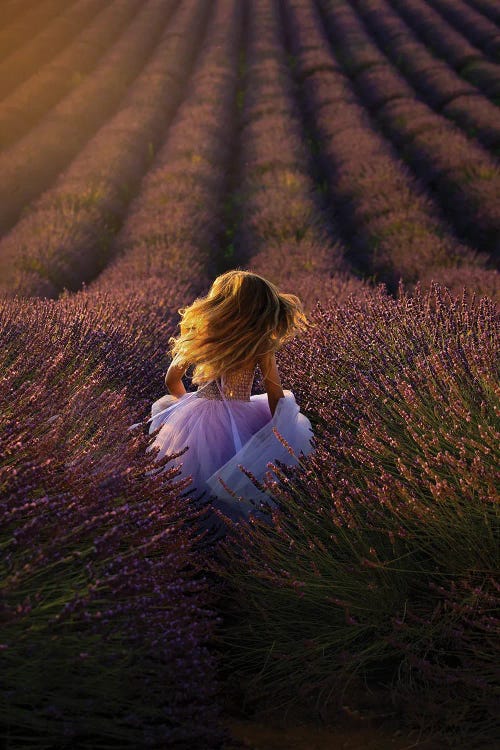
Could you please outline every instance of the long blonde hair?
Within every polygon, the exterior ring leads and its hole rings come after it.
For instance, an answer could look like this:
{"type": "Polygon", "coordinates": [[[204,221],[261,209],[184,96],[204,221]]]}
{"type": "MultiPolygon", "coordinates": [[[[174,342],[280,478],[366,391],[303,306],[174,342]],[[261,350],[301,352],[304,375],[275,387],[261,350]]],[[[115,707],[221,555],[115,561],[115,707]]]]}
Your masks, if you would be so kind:
{"type": "Polygon", "coordinates": [[[257,358],[269,352],[274,352],[299,331],[305,331],[310,324],[303,310],[301,300],[293,294],[281,293],[276,286],[260,275],[239,269],[235,269],[222,274],[215,279],[207,295],[196,299],[191,305],[178,309],[181,316],[179,337],[170,337],[171,354],[179,365],[195,365],[192,378],[193,383],[200,385],[219,377],[223,373],[255,364],[257,358]]]}

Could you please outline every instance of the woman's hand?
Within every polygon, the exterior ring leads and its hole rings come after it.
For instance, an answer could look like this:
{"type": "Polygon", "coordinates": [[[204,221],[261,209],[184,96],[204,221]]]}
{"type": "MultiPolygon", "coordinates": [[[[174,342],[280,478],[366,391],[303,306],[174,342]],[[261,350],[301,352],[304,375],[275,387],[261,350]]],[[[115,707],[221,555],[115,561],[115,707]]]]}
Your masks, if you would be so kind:
{"type": "Polygon", "coordinates": [[[165,378],[165,383],[169,393],[178,398],[187,393],[182,381],[182,377],[188,368],[174,364],[173,360],[167,371],[165,378]]]}

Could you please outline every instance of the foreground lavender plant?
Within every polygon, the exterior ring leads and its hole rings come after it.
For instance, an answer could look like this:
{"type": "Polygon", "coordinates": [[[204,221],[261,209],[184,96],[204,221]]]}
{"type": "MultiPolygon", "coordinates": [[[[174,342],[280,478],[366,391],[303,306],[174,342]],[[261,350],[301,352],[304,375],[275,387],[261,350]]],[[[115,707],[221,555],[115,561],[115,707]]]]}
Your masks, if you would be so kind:
{"type": "Polygon", "coordinates": [[[344,305],[319,306],[312,316],[317,328],[312,336],[289,345],[281,360],[281,371],[316,428],[317,450],[296,469],[282,469],[269,489],[280,508],[272,512],[273,525],[257,520],[247,528],[231,524],[228,538],[218,545],[219,561],[213,565],[225,582],[228,614],[222,640],[228,674],[244,687],[246,700],[308,703],[314,715],[349,699],[362,701],[367,688],[391,687],[394,710],[401,712],[401,718],[440,733],[444,741],[492,741],[495,729],[495,695],[499,621],[497,616],[499,601],[498,566],[500,408],[498,310],[489,298],[455,300],[436,284],[426,297],[417,286],[414,298],[406,295],[401,285],[397,301],[383,292],[352,296],[344,305]]]}
{"type": "Polygon", "coordinates": [[[145,453],[147,438],[140,430],[127,431],[138,410],[129,408],[129,382],[135,378],[135,394],[148,391],[144,383],[161,361],[158,342],[150,336],[162,313],[159,295],[149,321],[139,294],[125,304],[102,295],[82,295],[57,301],[4,300],[0,305],[1,368],[0,396],[1,576],[0,603],[1,695],[0,722],[2,736],[15,747],[25,738],[25,747],[40,747],[40,742],[71,742],[80,747],[170,747],[220,747],[214,657],[207,647],[216,621],[198,547],[197,522],[202,514],[185,497],[186,481],[176,479],[176,470],[151,475],[152,458],[145,453]],[[118,302],[123,307],[123,320],[114,320],[118,302]],[[149,353],[152,366],[138,365],[149,353]]]}

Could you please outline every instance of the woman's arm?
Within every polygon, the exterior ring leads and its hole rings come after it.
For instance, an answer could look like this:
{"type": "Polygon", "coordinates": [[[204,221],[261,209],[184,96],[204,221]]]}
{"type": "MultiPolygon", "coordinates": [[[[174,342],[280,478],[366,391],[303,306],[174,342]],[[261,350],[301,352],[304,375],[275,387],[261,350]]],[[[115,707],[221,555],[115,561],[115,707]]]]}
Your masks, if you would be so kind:
{"type": "Polygon", "coordinates": [[[185,373],[187,369],[187,366],[182,366],[176,363],[175,358],[174,358],[167,371],[165,378],[165,383],[170,393],[178,398],[185,394],[186,390],[182,382],[182,377],[185,373]]]}
{"type": "Polygon", "coordinates": [[[274,353],[269,353],[258,359],[258,364],[262,372],[265,388],[268,396],[269,408],[273,416],[278,402],[284,395],[274,353]]]}

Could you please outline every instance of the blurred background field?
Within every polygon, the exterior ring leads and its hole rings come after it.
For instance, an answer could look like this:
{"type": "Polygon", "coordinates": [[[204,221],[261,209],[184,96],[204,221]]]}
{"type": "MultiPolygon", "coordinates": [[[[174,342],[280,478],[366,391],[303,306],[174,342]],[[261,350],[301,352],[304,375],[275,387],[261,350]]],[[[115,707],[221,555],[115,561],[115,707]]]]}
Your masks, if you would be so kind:
{"type": "Polygon", "coordinates": [[[490,748],[498,742],[500,422],[499,342],[500,256],[500,11],[496,0],[4,0],[0,33],[0,725],[5,748],[214,748],[252,741],[256,747],[292,747],[301,733],[287,734],[287,717],[299,715],[318,732],[317,747],[329,747],[327,731],[346,747],[415,747],[490,748]],[[226,527],[172,470],[152,475],[146,430],[128,428],[146,418],[151,402],[164,393],[168,338],[176,329],[179,308],[205,292],[217,274],[238,267],[256,271],[302,299],[314,328],[278,352],[280,373],[315,429],[316,451],[295,469],[275,468],[273,523],[226,527]],[[345,724],[345,705],[358,717],[368,711],[371,735],[345,724]],[[282,729],[261,729],[267,709],[282,729]]]}

